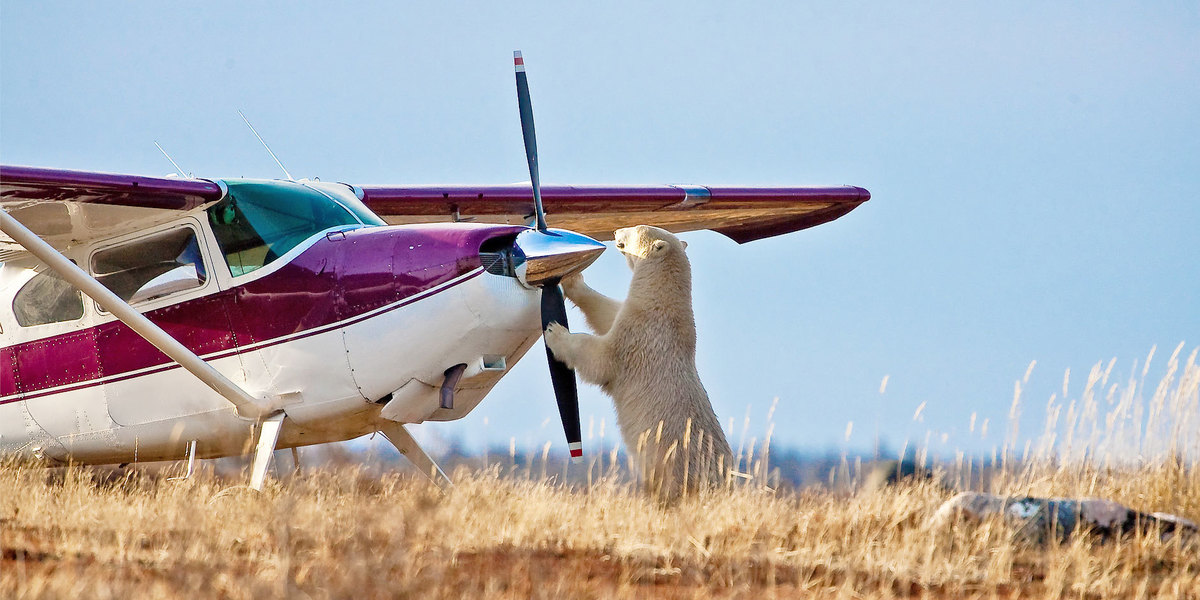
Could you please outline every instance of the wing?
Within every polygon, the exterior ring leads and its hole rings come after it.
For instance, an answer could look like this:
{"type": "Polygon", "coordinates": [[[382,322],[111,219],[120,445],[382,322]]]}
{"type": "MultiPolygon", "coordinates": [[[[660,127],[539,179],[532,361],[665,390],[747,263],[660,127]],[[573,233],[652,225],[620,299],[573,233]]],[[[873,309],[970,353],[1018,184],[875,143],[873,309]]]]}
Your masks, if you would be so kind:
{"type": "MultiPolygon", "coordinates": [[[[678,185],[638,186],[547,186],[541,188],[545,209],[552,226],[579,232],[603,240],[611,240],[614,229],[637,224],[652,224],[676,233],[709,228],[741,243],[796,231],[837,219],[871,198],[867,189],[851,186],[823,187],[713,187],[678,185]]],[[[392,224],[444,221],[457,219],[516,224],[527,224],[533,212],[532,189],[527,183],[503,186],[448,185],[444,186],[363,186],[364,202],[377,214],[392,224]]]]}
{"type": "MultiPolygon", "coordinates": [[[[18,166],[0,166],[0,207],[52,245],[60,249],[100,237],[109,237],[142,229],[176,218],[180,212],[200,208],[220,199],[224,192],[218,183],[197,179],[174,179],[18,166]]],[[[20,254],[24,251],[10,238],[0,233],[0,262],[20,254]]]]}
{"type": "MultiPolygon", "coordinates": [[[[541,188],[552,226],[577,231],[606,241],[615,229],[641,223],[652,224],[677,233],[708,228],[742,243],[804,229],[839,218],[870,198],[868,190],[852,186],[820,187],[729,187],[674,185],[640,186],[550,186],[541,188]]],[[[225,192],[219,182],[200,179],[178,179],[15,166],[0,166],[0,206],[52,245],[60,249],[92,239],[124,234],[174,219],[182,211],[197,210],[219,200],[225,192]]],[[[398,224],[462,220],[525,224],[532,216],[532,189],[526,184],[490,186],[466,185],[363,186],[364,203],[389,223],[398,224]]],[[[23,251],[9,238],[0,233],[0,262],[23,251]]]]}

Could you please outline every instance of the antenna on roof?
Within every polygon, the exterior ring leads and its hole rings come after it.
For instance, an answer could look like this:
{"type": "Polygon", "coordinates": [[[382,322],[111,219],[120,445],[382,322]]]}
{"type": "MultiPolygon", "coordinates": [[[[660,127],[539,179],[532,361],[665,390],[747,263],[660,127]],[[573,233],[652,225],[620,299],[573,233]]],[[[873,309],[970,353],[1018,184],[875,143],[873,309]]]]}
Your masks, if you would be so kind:
{"type": "Polygon", "coordinates": [[[287,177],[289,181],[296,181],[290,174],[270,148],[266,142],[244,115],[241,110],[237,110],[238,113],[243,119],[257,138],[263,145],[287,177]]]}
{"type": "Polygon", "coordinates": [[[189,177],[173,159],[169,155],[156,140],[154,144],[173,166],[180,175],[182,177],[186,179],[189,177]]]}

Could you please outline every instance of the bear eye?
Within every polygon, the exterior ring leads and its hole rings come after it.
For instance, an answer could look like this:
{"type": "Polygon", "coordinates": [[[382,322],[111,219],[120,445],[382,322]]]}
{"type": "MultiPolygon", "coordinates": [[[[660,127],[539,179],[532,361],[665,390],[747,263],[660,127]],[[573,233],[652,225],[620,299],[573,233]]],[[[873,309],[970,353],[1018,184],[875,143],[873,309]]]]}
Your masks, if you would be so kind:
{"type": "Polygon", "coordinates": [[[625,245],[624,242],[618,242],[617,241],[616,246],[618,249],[623,249],[625,245]]]}

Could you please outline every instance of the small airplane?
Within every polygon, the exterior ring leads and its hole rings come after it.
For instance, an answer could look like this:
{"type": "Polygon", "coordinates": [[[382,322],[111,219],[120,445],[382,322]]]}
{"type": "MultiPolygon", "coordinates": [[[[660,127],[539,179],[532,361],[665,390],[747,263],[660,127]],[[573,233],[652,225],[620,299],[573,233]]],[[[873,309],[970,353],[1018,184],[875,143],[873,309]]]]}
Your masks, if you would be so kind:
{"type": "MultiPolygon", "coordinates": [[[[295,180],[164,178],[0,165],[0,307],[0,352],[0,452],[89,465],[187,459],[190,472],[195,459],[243,455],[253,446],[250,487],[262,489],[273,452],[380,432],[433,481],[446,487],[450,481],[403,425],[464,418],[534,343],[550,321],[567,322],[559,279],[582,270],[599,256],[616,228],[649,222],[673,232],[712,229],[741,243],[808,228],[841,217],[871,197],[860,187],[540,186],[532,110],[523,58],[514,52],[520,116],[531,184],[379,186],[295,180]]],[[[571,457],[583,456],[575,374],[547,352],[552,382],[571,457]]]]}

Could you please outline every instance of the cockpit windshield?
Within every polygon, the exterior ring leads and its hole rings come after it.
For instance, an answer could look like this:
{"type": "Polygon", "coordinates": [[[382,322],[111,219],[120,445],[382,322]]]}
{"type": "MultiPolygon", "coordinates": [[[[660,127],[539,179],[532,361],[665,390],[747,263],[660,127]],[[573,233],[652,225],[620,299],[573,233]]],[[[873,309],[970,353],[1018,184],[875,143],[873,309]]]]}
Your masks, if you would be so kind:
{"type": "Polygon", "coordinates": [[[251,182],[227,181],[228,193],[224,199],[208,209],[208,219],[232,275],[237,276],[254,271],[270,263],[313,235],[332,227],[365,224],[358,216],[341,203],[320,192],[303,185],[289,182],[251,182]]]}

